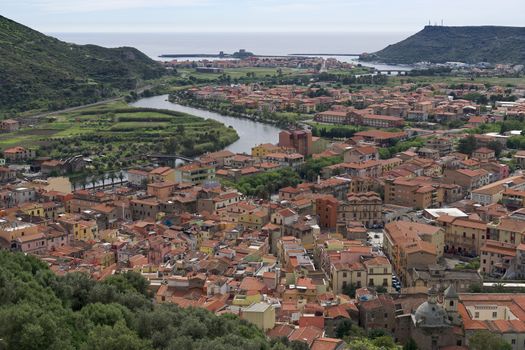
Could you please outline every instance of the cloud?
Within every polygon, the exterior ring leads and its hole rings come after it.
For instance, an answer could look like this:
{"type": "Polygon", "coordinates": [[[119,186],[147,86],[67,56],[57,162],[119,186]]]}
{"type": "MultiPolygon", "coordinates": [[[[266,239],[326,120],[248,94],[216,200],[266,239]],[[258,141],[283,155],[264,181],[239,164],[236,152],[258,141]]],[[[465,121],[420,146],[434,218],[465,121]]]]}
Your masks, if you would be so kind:
{"type": "Polygon", "coordinates": [[[117,10],[156,8],[160,8],[198,6],[208,3],[208,0],[36,0],[36,5],[43,10],[50,13],[78,13],[117,10]]]}

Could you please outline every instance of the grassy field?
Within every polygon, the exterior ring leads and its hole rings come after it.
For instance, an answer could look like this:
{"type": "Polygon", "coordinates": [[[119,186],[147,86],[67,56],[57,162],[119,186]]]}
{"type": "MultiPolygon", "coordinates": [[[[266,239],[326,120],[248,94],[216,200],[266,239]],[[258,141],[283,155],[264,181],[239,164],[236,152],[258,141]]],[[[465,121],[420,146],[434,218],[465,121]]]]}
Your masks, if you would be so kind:
{"type": "Polygon", "coordinates": [[[39,156],[48,156],[59,158],[80,154],[93,158],[104,169],[128,164],[140,161],[147,153],[167,152],[178,153],[190,156],[221,149],[238,139],[237,131],[213,120],[208,120],[182,113],[170,111],[157,111],[130,107],[122,102],[113,102],[67,113],[59,114],[42,120],[33,127],[26,127],[16,132],[0,134],[0,149],[4,149],[12,146],[37,147],[39,156]]]}
{"type": "MultiPolygon", "coordinates": [[[[256,78],[260,78],[270,76],[279,75],[279,68],[253,67],[247,67],[245,68],[235,68],[225,69],[223,73],[200,73],[191,68],[184,68],[178,69],[178,71],[182,77],[187,77],[192,76],[196,78],[205,79],[216,79],[224,74],[231,76],[232,79],[246,77],[248,73],[254,73],[256,78]]],[[[281,68],[281,75],[290,75],[305,74],[307,70],[303,69],[281,68]]]]}
{"type": "Polygon", "coordinates": [[[478,77],[472,78],[466,77],[444,76],[417,76],[413,77],[403,76],[393,76],[388,78],[388,86],[396,86],[405,83],[428,84],[441,83],[450,84],[473,83],[480,83],[493,85],[519,87],[525,87],[525,77],[478,77]]]}

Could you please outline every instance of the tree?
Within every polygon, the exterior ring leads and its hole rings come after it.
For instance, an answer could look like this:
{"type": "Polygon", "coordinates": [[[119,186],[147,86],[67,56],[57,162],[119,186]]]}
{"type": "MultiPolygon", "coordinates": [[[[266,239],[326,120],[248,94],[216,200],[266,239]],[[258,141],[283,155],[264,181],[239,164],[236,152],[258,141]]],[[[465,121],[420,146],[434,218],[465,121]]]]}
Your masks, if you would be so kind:
{"type": "Polygon", "coordinates": [[[343,338],[351,334],[353,324],[351,320],[345,319],[338,324],[336,328],[336,337],[339,338],[343,338]]]}
{"type": "MultiPolygon", "coordinates": [[[[175,138],[172,137],[167,139],[164,147],[167,154],[176,154],[178,147],[178,143],[175,138]]],[[[181,126],[183,125],[178,125],[181,126]]]]}
{"type": "Polygon", "coordinates": [[[474,135],[470,135],[460,140],[458,146],[458,152],[470,155],[474,152],[473,151],[477,149],[477,141],[474,135]]]}
{"type": "Polygon", "coordinates": [[[114,188],[115,182],[115,180],[117,177],[115,173],[116,172],[111,172],[108,174],[108,178],[111,180],[112,188],[114,188]]]}
{"type": "Polygon", "coordinates": [[[130,312],[126,308],[119,304],[114,303],[110,304],[93,303],[85,306],[80,312],[84,321],[87,322],[91,322],[94,326],[103,325],[114,326],[117,322],[121,321],[125,321],[126,314],[130,312]]]}
{"type": "Polygon", "coordinates": [[[343,288],[343,294],[344,294],[351,297],[351,298],[355,298],[356,289],[357,289],[356,285],[352,283],[343,288]]]}
{"type": "Polygon", "coordinates": [[[121,184],[122,184],[124,177],[124,173],[121,171],[120,171],[117,176],[118,176],[119,179],[121,184]]]}
{"type": "Polygon", "coordinates": [[[50,271],[47,265],[32,256],[0,250],[0,347],[10,349],[65,349],[102,350],[180,349],[203,350],[207,349],[228,350],[260,349],[271,350],[307,350],[308,346],[303,342],[277,341],[268,342],[265,334],[254,325],[232,314],[219,316],[201,308],[181,308],[173,304],[155,304],[147,296],[147,282],[140,274],[131,272],[110,276],[103,281],[93,281],[88,274],[74,273],[59,276],[50,271]]]}
{"type": "Polygon", "coordinates": [[[469,285],[469,292],[472,293],[481,293],[483,292],[483,288],[481,284],[476,283],[469,285]]]}
{"type": "Polygon", "coordinates": [[[370,339],[374,339],[385,336],[388,336],[389,334],[385,329],[381,328],[374,328],[376,329],[371,329],[368,333],[368,338],[370,339]]]}
{"type": "Polygon", "coordinates": [[[387,288],[383,286],[376,286],[375,288],[376,292],[381,294],[383,293],[387,293],[387,288]]]}
{"type": "Polygon", "coordinates": [[[309,350],[309,347],[307,343],[303,341],[294,340],[290,342],[289,347],[290,349],[295,350],[309,350]]]}
{"type": "Polygon", "coordinates": [[[375,345],[369,339],[363,338],[358,338],[360,339],[355,339],[350,342],[349,343],[349,349],[356,350],[379,350],[379,348],[375,345]]]}
{"type": "Polygon", "coordinates": [[[495,152],[496,157],[499,158],[500,155],[504,148],[502,144],[500,142],[496,141],[491,141],[487,144],[487,148],[494,150],[495,152]]]}
{"type": "Polygon", "coordinates": [[[97,177],[93,175],[91,178],[92,189],[94,190],[98,181],[97,177]]]}
{"type": "Polygon", "coordinates": [[[403,346],[403,350],[418,350],[418,348],[416,342],[411,338],[409,338],[409,339],[405,345],[403,346]]]}
{"type": "Polygon", "coordinates": [[[94,281],[90,277],[87,273],[76,272],[74,273],[69,273],[57,280],[53,281],[50,285],[56,295],[60,298],[65,306],[71,308],[76,311],[82,309],[88,302],[89,294],[95,285],[94,281]]]}
{"type": "Polygon", "coordinates": [[[127,328],[123,321],[119,321],[113,326],[103,325],[105,326],[99,326],[95,328],[89,333],[86,344],[83,347],[84,350],[136,350],[149,349],[148,342],[139,338],[137,334],[127,328]]]}
{"type": "Polygon", "coordinates": [[[102,283],[115,286],[119,292],[125,292],[130,291],[137,292],[146,296],[148,293],[147,289],[149,284],[140,274],[132,271],[128,271],[128,272],[117,274],[112,275],[106,278],[102,283]]]}
{"type": "Polygon", "coordinates": [[[385,335],[380,337],[373,339],[372,343],[379,348],[384,349],[396,349],[397,347],[392,337],[387,335],[385,335]]]}
{"type": "Polygon", "coordinates": [[[495,334],[488,331],[477,331],[468,339],[469,349],[474,350],[490,350],[494,349],[503,350],[511,350],[512,346],[504,340],[498,335],[495,334]]]}

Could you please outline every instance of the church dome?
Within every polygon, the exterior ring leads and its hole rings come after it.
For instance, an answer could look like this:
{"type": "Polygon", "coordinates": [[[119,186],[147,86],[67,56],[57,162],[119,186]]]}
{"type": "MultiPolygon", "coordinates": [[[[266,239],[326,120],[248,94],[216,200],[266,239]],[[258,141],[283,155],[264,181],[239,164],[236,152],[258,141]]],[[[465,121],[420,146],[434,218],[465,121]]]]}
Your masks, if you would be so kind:
{"type": "Polygon", "coordinates": [[[417,327],[430,327],[432,328],[446,327],[451,324],[446,311],[442,306],[436,303],[431,301],[427,301],[420,305],[416,310],[414,317],[414,321],[417,327]]]}

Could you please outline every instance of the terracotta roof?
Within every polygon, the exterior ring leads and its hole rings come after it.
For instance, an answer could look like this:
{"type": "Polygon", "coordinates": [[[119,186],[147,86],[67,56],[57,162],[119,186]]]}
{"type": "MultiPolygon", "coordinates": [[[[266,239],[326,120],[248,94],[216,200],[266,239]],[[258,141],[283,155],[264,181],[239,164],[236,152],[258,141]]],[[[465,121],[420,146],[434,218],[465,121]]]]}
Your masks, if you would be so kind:
{"type": "Polygon", "coordinates": [[[242,290],[247,291],[262,291],[265,286],[265,284],[257,279],[253,277],[245,277],[242,281],[239,288],[242,290]]]}
{"type": "Polygon", "coordinates": [[[334,350],[338,348],[343,342],[343,340],[334,338],[319,338],[315,340],[311,347],[311,350],[334,350]]]}
{"type": "Polygon", "coordinates": [[[281,325],[277,325],[273,328],[267,331],[267,336],[271,338],[289,337],[292,332],[294,331],[294,327],[290,325],[286,324],[279,324],[281,325]]]}
{"type": "Polygon", "coordinates": [[[324,331],[316,327],[312,326],[308,326],[306,327],[300,327],[294,330],[288,337],[290,341],[299,340],[297,341],[302,341],[306,342],[309,346],[311,346],[314,340],[321,337],[323,335],[324,331]]]}

